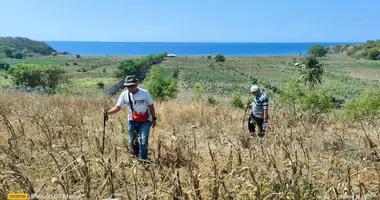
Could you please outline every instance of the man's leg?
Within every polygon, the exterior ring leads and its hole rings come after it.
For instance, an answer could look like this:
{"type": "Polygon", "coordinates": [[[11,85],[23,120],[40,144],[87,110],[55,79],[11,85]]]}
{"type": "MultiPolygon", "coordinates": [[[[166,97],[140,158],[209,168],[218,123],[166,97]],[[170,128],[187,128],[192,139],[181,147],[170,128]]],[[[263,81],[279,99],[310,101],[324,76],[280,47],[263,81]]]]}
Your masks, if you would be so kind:
{"type": "Polygon", "coordinates": [[[129,121],[128,124],[128,130],[129,138],[129,142],[132,148],[132,152],[134,156],[138,157],[139,153],[139,144],[137,139],[136,122],[129,121]]]}
{"type": "Polygon", "coordinates": [[[248,129],[252,137],[254,135],[255,131],[255,127],[254,122],[252,116],[249,116],[248,121],[248,129]]]}
{"type": "Polygon", "coordinates": [[[265,133],[263,129],[262,128],[264,121],[264,119],[263,118],[259,118],[255,117],[254,119],[256,122],[257,127],[258,125],[259,132],[259,136],[262,137],[266,134],[265,133]]]}
{"type": "Polygon", "coordinates": [[[140,153],[140,159],[145,160],[147,159],[148,151],[148,140],[150,131],[151,123],[150,121],[146,121],[148,122],[140,123],[139,125],[140,145],[141,152],[140,153]]]}

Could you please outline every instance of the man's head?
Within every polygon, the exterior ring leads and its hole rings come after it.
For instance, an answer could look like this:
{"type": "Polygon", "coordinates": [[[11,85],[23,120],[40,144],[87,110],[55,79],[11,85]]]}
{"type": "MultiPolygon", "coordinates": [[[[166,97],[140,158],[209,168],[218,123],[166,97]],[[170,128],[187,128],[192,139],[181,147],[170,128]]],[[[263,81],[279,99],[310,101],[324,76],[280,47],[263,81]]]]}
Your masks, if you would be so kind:
{"type": "Polygon", "coordinates": [[[126,77],[125,81],[124,86],[126,86],[131,93],[136,93],[138,88],[138,80],[135,75],[130,75],[126,77]]]}
{"type": "Polygon", "coordinates": [[[250,89],[251,93],[255,96],[258,96],[256,95],[260,94],[260,90],[258,86],[256,85],[252,85],[250,89]]]}

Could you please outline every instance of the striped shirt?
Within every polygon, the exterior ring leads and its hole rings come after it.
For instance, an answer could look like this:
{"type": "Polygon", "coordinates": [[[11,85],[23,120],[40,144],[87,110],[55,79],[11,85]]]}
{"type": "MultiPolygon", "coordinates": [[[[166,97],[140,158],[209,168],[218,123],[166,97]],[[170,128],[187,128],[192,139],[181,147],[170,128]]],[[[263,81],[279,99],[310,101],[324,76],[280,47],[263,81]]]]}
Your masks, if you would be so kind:
{"type": "Polygon", "coordinates": [[[267,94],[265,92],[261,91],[259,95],[255,96],[254,95],[253,102],[251,105],[252,111],[252,115],[258,118],[264,118],[264,110],[267,110],[269,105],[269,98],[267,94]]]}

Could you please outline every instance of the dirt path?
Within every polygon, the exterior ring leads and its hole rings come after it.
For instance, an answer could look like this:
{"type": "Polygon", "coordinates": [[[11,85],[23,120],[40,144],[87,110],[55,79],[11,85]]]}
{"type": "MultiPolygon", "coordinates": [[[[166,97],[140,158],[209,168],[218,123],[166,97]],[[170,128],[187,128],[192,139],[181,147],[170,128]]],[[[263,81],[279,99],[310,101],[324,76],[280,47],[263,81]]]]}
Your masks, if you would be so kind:
{"type": "Polygon", "coordinates": [[[179,91],[178,96],[177,94],[177,99],[181,100],[190,101],[191,101],[192,91],[188,89],[185,88],[184,85],[183,77],[181,71],[178,76],[177,87],[179,91]]]}

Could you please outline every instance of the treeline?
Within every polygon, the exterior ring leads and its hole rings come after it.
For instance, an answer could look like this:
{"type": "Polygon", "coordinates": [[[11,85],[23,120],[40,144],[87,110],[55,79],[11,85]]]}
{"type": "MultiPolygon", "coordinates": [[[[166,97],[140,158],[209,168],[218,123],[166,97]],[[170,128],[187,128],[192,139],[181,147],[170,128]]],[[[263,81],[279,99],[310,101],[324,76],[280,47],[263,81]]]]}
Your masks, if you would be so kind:
{"type": "Polygon", "coordinates": [[[66,71],[62,67],[58,66],[52,66],[42,65],[30,64],[18,63],[15,67],[11,67],[7,72],[6,78],[10,77],[15,85],[20,86],[24,86],[32,88],[42,88],[46,91],[54,92],[54,91],[60,83],[64,83],[67,79],[65,75],[66,71]]]}
{"type": "Polygon", "coordinates": [[[366,43],[360,44],[354,44],[348,45],[350,44],[343,45],[339,45],[333,46],[329,48],[329,51],[333,53],[341,53],[345,54],[350,57],[359,59],[363,58],[371,60],[380,60],[380,40],[376,40],[376,41],[372,40],[368,40],[366,43]]]}
{"type": "Polygon", "coordinates": [[[56,52],[57,51],[45,43],[43,42],[37,41],[22,37],[0,37],[0,57],[4,57],[21,59],[24,57],[28,56],[32,56],[33,54],[44,55],[50,55],[54,52],[56,52]]]}
{"type": "Polygon", "coordinates": [[[139,77],[141,77],[143,74],[146,67],[156,64],[160,62],[168,55],[165,51],[164,53],[156,54],[152,54],[141,58],[133,59],[128,59],[121,62],[117,68],[115,72],[115,76],[118,78],[123,78],[128,75],[135,75],[139,77]]]}

